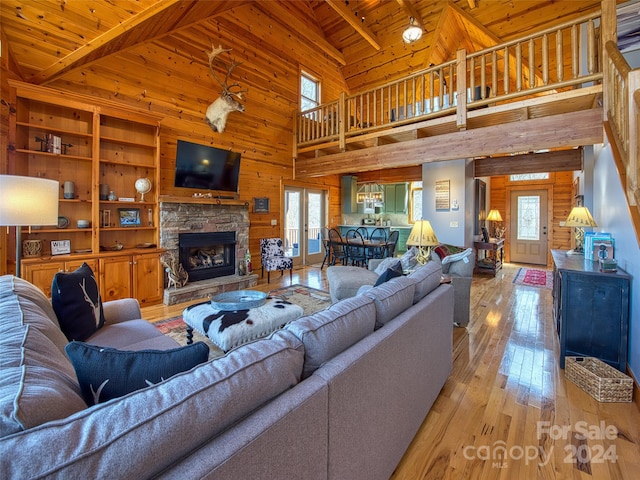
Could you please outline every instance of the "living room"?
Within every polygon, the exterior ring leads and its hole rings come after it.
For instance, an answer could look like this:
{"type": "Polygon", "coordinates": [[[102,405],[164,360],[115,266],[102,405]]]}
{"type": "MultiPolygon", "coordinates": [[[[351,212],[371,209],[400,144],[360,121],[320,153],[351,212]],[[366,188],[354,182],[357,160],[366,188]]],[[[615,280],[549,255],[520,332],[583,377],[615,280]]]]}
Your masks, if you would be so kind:
{"type": "MultiPolygon", "coordinates": [[[[174,184],[177,143],[181,140],[242,153],[238,194],[229,208],[247,208],[247,247],[258,270],[260,238],[283,236],[285,186],[318,188],[326,192],[328,200],[327,224],[338,225],[343,219],[341,168],[363,180],[385,183],[420,181],[432,186],[434,179],[449,178],[451,198],[459,201],[459,210],[435,211],[435,191],[425,190],[423,216],[431,220],[441,243],[472,246],[474,162],[464,155],[433,163],[426,153],[423,160],[411,166],[403,164],[414,153],[385,156],[380,169],[358,168],[358,157],[327,159],[335,174],[302,177],[292,153],[297,147],[293,134],[299,103],[299,78],[303,70],[322,80],[322,102],[338,99],[344,91],[354,93],[447,61],[462,45],[449,46],[441,59],[435,46],[451,11],[484,28],[481,33],[506,41],[534,30],[533,25],[551,26],[601,9],[600,1],[582,2],[578,13],[574,2],[543,2],[539,8],[528,11],[531,5],[494,5],[467,1],[439,2],[433,12],[426,2],[409,2],[423,20],[424,38],[407,45],[398,38],[410,17],[400,7],[353,1],[340,3],[340,10],[359,8],[358,31],[326,3],[304,2],[168,2],[164,6],[139,1],[126,12],[118,7],[106,14],[81,10],[73,27],[61,27],[60,7],[56,1],[35,7],[14,2],[2,2],[2,174],[14,174],[21,169],[10,137],[16,121],[9,80],[89,97],[94,103],[137,110],[140,119],[145,113],[158,119],[157,165],[153,171],[151,195],[158,204],[162,197],[190,199],[199,189],[181,189],[174,184]],[[220,96],[220,87],[211,70],[224,79],[224,68],[210,69],[207,55],[217,44],[232,50],[221,55],[219,60],[242,62],[233,69],[229,81],[239,84],[245,111],[230,111],[224,131],[214,132],[204,119],[207,106],[220,96]],[[144,40],[116,30],[122,16],[132,31],[147,31],[144,40]],[[391,25],[378,26],[377,9],[390,9],[391,25]],[[269,199],[269,213],[254,212],[255,198],[269,199]],[[374,42],[383,48],[377,49],[359,33],[375,31],[374,42]],[[107,31],[103,45],[88,42],[107,31]],[[154,7],[166,14],[153,20],[154,7]],[[25,39],[25,30],[36,37],[25,39]]],[[[572,231],[559,225],[572,207],[574,181],[601,230],[613,234],[619,267],[635,277],[640,274],[640,252],[624,189],[620,184],[610,142],[585,145],[582,168],[574,173],[558,173],[560,194],[555,197],[552,229],[555,241],[550,248],[571,249],[572,231]]],[[[628,364],[636,380],[640,373],[640,326],[637,321],[640,290],[632,283],[628,364]]],[[[507,189],[503,175],[477,175],[488,184],[487,207],[497,207],[506,219],[507,189]]],[[[15,272],[13,229],[0,240],[0,273],[15,272]]],[[[106,246],[89,239],[79,248],[92,250],[96,258],[102,255],[100,247],[115,245],[125,237],[109,233],[106,246]]],[[[116,184],[118,197],[140,199],[133,182],[116,184]]],[[[66,230],[38,235],[45,240],[73,235],[85,239],[87,232],[66,230]]],[[[153,239],[127,231],[129,245],[155,243],[153,239]]],[[[159,208],[153,221],[159,225],[159,208]]],[[[546,268],[553,268],[549,257],[546,268]]]]}

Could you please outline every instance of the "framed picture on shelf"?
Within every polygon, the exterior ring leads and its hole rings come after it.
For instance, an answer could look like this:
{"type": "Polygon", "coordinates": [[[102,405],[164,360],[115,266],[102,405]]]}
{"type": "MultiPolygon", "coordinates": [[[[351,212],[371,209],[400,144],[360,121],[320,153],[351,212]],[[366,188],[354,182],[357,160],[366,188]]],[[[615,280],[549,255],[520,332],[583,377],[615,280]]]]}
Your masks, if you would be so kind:
{"type": "Polygon", "coordinates": [[[141,226],[140,209],[134,208],[118,208],[119,216],[119,222],[121,227],[134,227],[141,226]]]}

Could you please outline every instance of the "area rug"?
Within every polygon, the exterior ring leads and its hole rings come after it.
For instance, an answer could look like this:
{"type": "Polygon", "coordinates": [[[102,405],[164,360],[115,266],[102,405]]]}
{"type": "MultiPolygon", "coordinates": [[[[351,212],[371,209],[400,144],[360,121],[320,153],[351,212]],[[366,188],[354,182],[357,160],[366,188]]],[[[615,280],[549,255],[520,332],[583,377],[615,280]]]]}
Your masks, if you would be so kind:
{"type": "Polygon", "coordinates": [[[526,268],[520,268],[516,276],[513,281],[513,283],[543,288],[551,289],[553,284],[553,272],[549,271],[526,268]]]}
{"type": "MultiPolygon", "coordinates": [[[[331,305],[331,301],[329,293],[324,291],[298,284],[273,290],[268,293],[272,297],[277,297],[303,307],[304,315],[308,315],[324,309],[331,305]]],[[[182,315],[168,319],[155,322],[154,325],[164,334],[173,338],[181,345],[186,345],[186,325],[182,319],[182,315]]],[[[194,331],[193,334],[193,341],[204,341],[210,348],[210,359],[224,354],[224,352],[212,343],[206,336],[194,331]]]]}

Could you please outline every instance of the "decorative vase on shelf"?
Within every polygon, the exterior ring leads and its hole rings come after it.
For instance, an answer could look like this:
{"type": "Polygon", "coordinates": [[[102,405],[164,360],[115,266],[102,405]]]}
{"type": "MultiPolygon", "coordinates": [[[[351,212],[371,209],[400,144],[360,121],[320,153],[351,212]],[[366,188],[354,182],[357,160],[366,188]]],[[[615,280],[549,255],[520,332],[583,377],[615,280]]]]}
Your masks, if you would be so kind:
{"type": "Polygon", "coordinates": [[[108,200],[111,201],[116,201],[118,199],[114,192],[115,191],[110,191],[108,196],[108,200]]]}

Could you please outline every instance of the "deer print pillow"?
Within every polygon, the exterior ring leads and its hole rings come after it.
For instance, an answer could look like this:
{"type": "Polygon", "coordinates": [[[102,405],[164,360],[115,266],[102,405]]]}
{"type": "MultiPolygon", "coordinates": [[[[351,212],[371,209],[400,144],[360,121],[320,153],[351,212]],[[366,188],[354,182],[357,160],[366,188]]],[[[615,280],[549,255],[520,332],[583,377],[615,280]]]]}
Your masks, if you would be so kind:
{"type": "Polygon", "coordinates": [[[87,264],[83,262],[83,265],[73,272],[60,272],[55,275],[52,284],[51,294],[52,298],[52,305],[58,319],[61,329],[69,341],[77,340],[84,341],[104,325],[104,313],[97,283],[94,273],[87,264]]]}

